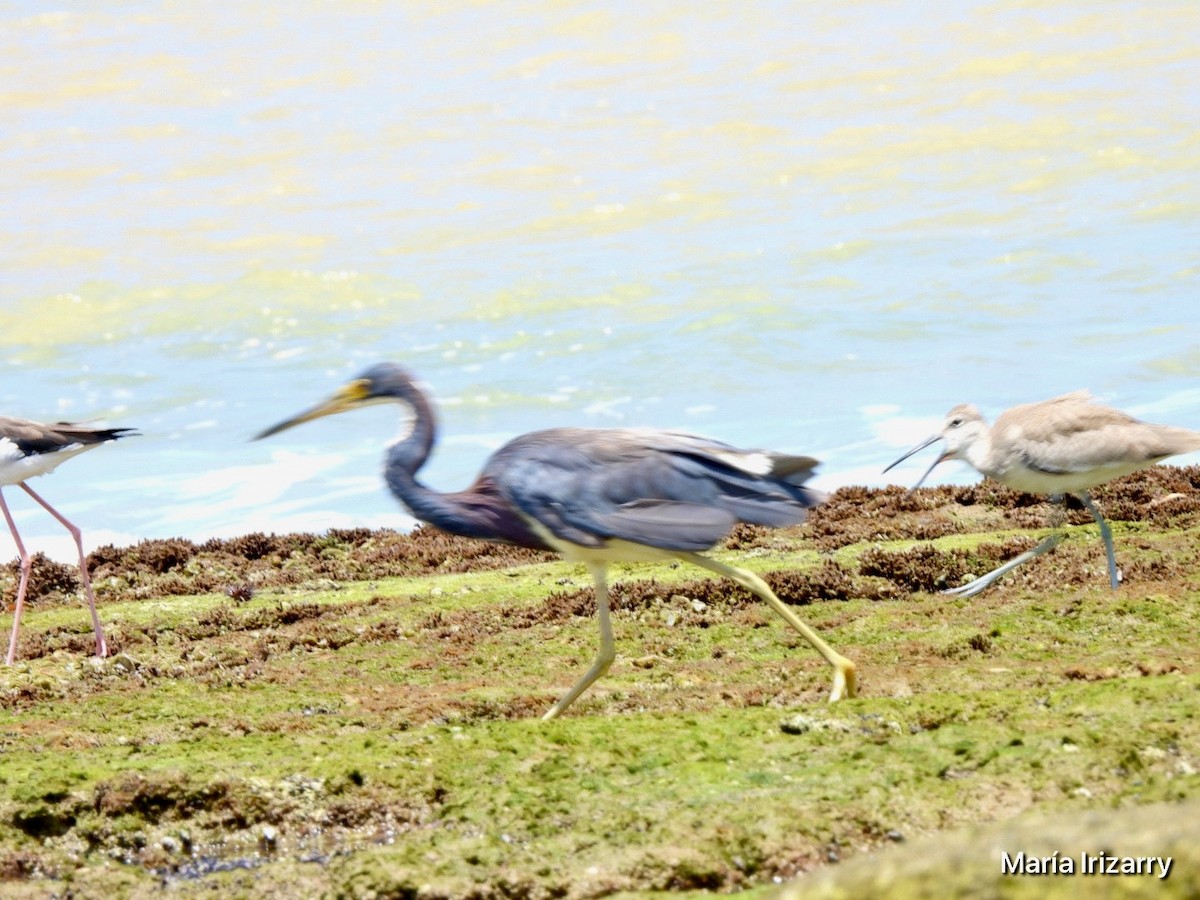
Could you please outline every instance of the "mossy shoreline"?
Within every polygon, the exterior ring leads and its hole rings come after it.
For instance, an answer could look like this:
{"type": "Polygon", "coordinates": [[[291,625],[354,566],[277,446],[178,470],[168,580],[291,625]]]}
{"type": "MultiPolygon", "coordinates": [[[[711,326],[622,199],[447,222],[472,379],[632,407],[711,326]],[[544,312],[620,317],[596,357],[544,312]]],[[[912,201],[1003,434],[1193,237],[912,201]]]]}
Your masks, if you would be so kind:
{"type": "MultiPolygon", "coordinates": [[[[1200,579],[1200,469],[1159,466],[1096,491],[1115,532],[1123,587],[1108,589],[1102,545],[1086,511],[1067,510],[1065,543],[970,601],[936,593],[1033,545],[1055,518],[1048,503],[988,483],[966,488],[841,490],[798,529],[739,528],[716,555],[760,573],[796,612],[860,667],[861,696],[829,706],[826,665],[767,608],[740,588],[683,566],[627,566],[613,572],[617,664],[558,722],[538,718],[589,663],[598,643],[591,588],[584,572],[544,554],[454,539],[425,528],[408,535],[362,530],[100,548],[89,559],[112,655],[96,662],[72,570],[39,557],[15,666],[0,671],[0,887],[6,896],[593,897],[653,893],[815,891],[821,896],[920,895],[934,884],[948,897],[1073,889],[1070,880],[1001,876],[996,847],[1020,841],[1025,821],[1045,847],[1061,832],[1064,853],[1089,846],[1085,818],[1110,845],[1120,822],[1134,845],[1183,846],[1161,820],[1193,821],[1200,782],[1200,648],[1195,640],[1200,579]]],[[[1160,896],[1200,891],[1195,853],[1152,889],[1160,896]]],[[[1148,886],[1131,878],[1105,880],[1103,889],[1134,894],[1148,886]]],[[[0,584],[11,599],[13,566],[0,584]]]]}

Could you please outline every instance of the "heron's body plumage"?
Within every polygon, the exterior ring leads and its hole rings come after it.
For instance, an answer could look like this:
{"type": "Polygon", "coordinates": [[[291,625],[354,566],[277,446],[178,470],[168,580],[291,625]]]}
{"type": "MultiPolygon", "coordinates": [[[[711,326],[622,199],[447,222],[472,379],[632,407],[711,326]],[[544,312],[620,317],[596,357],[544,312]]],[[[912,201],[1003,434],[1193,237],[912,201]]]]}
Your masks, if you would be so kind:
{"type": "Polygon", "coordinates": [[[429,488],[417,478],[437,439],[433,408],[417,383],[400,367],[386,363],[373,366],[324,403],[262,432],[260,438],[311,419],[391,398],[411,409],[410,430],[386,450],[385,477],[390,490],[417,518],[453,534],[557,551],[567,558],[587,564],[595,580],[602,650],[587,675],[546,714],[552,718],[564,709],[611,665],[614,654],[608,615],[606,567],[610,562],[681,558],[734,579],[764,598],[835,667],[832,700],[855,693],[854,666],[835,652],[783,605],[757,576],[697,554],[715,547],[739,522],[777,527],[803,522],[808,509],[824,498],[806,485],[818,463],[813,458],[744,448],[678,430],[558,428],[526,433],[507,442],[488,459],[476,481],[464,491],[442,492],[429,488]]]}
{"type": "MultiPolygon", "coordinates": [[[[565,428],[527,433],[507,443],[490,458],[482,475],[498,485],[516,512],[547,527],[558,539],[594,549],[610,539],[644,544],[666,550],[708,550],[725,537],[737,522],[776,526],[800,523],[822,495],[804,486],[798,469],[792,468],[786,479],[753,473],[751,465],[761,466],[764,460],[791,459],[778,454],[739,450],[729,445],[690,434],[642,429],[599,429],[565,428]]],[[[817,461],[805,457],[807,478],[817,461]]]]}

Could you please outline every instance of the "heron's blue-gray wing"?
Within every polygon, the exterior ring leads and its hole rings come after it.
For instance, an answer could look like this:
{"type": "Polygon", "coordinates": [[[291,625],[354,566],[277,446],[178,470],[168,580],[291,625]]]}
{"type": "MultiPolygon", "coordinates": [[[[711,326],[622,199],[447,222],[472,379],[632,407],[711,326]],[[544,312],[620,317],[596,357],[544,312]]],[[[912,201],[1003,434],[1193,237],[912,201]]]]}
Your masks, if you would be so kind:
{"type": "Polygon", "coordinates": [[[820,495],[802,486],[817,463],[810,458],[743,450],[693,435],[647,430],[558,429],[524,435],[497,452],[485,471],[500,484],[521,512],[541,523],[560,539],[594,548],[613,538],[665,549],[698,551],[712,547],[740,521],[771,525],[801,522],[806,509],[821,500],[820,495]]]}

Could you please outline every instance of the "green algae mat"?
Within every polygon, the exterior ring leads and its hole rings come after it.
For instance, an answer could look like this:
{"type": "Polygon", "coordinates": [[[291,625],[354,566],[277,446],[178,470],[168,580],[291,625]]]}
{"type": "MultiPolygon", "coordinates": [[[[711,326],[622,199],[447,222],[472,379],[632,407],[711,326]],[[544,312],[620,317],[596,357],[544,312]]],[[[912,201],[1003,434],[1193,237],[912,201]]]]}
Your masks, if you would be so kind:
{"type": "MultiPolygon", "coordinates": [[[[795,530],[738,529],[717,556],[760,573],[806,622],[859,666],[860,696],[830,706],[828,666],[763,604],[735,586],[683,566],[628,566],[613,571],[617,664],[557,722],[538,718],[590,663],[599,640],[587,574],[545,555],[452,539],[423,528],[410,535],[365,530],[99,548],[90,559],[112,656],[89,659],[90,633],[70,568],[38,558],[15,665],[0,671],[0,893],[7,897],[585,897],[746,892],[794,897],[935,896],[1196,896],[1200,880],[1200,672],[1197,630],[1200,470],[1158,467],[1095,492],[1113,525],[1124,584],[1108,589],[1103,548],[1085,510],[1066,510],[1064,543],[969,601],[939,594],[1039,541],[1057,515],[1047,503],[991,485],[916,491],[844,489],[795,530]]],[[[15,568],[0,573],[10,601],[15,568]]]]}

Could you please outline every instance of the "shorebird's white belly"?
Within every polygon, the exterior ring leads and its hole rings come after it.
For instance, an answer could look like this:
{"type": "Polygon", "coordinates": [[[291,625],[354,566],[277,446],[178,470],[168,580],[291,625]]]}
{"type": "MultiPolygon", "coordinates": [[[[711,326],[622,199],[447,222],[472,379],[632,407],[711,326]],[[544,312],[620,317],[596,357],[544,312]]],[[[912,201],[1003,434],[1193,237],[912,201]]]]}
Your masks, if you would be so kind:
{"type": "Polygon", "coordinates": [[[1075,472],[1053,473],[1030,468],[1018,463],[1010,466],[1004,471],[992,475],[996,480],[1017,491],[1039,494],[1055,494],[1078,493],[1113,479],[1130,474],[1146,467],[1146,463],[1116,463],[1075,472]]]}

